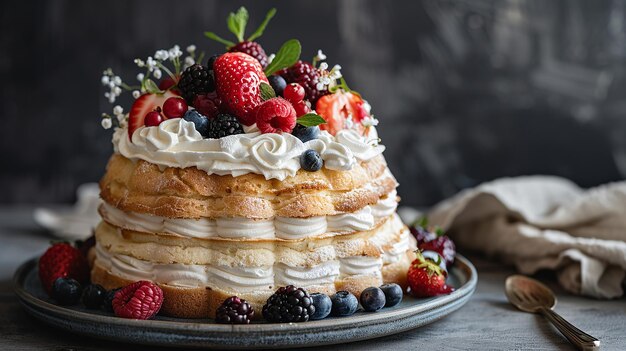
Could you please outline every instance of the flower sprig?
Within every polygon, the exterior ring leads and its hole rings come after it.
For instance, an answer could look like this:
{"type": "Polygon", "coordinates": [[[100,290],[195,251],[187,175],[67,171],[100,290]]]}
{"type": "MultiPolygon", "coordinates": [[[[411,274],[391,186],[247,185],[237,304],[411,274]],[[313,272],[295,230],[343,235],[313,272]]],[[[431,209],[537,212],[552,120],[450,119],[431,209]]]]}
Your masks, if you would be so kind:
{"type": "Polygon", "coordinates": [[[124,128],[127,122],[128,114],[124,113],[123,109],[120,105],[116,105],[113,109],[113,116],[109,114],[103,112],[102,117],[101,124],[104,129],[109,129],[112,127],[119,127],[124,128]]]}

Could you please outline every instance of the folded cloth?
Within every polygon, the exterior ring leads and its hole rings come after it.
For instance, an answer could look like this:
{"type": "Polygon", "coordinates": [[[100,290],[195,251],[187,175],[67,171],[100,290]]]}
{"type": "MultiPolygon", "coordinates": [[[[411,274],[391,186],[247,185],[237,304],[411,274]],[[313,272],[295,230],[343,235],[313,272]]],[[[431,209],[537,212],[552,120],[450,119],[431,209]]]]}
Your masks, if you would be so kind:
{"type": "Polygon", "coordinates": [[[429,222],[444,228],[460,247],[481,251],[493,256],[497,256],[515,265],[522,274],[531,274],[542,269],[555,270],[561,285],[570,292],[600,298],[615,298],[623,295],[623,282],[626,270],[626,182],[615,182],[585,191],[566,179],[546,176],[523,177],[499,179],[461,192],[455,196],[440,203],[428,214],[429,222]]]}

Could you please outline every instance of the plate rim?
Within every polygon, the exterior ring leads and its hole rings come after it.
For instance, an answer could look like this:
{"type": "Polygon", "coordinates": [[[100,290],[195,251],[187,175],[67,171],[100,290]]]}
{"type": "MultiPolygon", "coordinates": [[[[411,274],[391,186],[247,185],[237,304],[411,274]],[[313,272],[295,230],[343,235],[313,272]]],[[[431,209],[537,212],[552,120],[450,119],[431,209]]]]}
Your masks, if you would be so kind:
{"type": "MultiPolygon", "coordinates": [[[[184,335],[189,337],[198,336],[207,338],[230,334],[234,336],[243,334],[265,336],[272,335],[278,338],[295,334],[319,333],[322,328],[324,333],[329,332],[329,320],[320,320],[303,323],[255,323],[247,325],[227,325],[207,322],[203,320],[197,323],[186,321],[158,320],[134,320],[74,310],[45,301],[38,298],[26,290],[24,283],[30,271],[36,268],[38,257],[28,260],[18,267],[13,277],[14,290],[20,301],[31,315],[51,325],[43,316],[66,320],[70,323],[106,324],[117,328],[130,326],[149,329],[149,331],[173,336],[184,335]]],[[[463,306],[469,299],[476,288],[478,277],[476,269],[468,259],[461,255],[457,254],[454,266],[467,280],[451,294],[435,297],[424,303],[405,307],[389,313],[366,313],[354,316],[332,319],[332,328],[334,332],[346,331],[365,326],[370,327],[392,321],[397,322],[428,313],[449,305],[453,309],[432,320],[441,318],[463,306]]],[[[421,326],[427,322],[392,331],[369,335],[359,338],[352,338],[339,342],[357,341],[394,334],[421,326]]],[[[143,344],[166,345],[162,342],[149,342],[149,340],[137,340],[117,335],[110,335],[108,339],[143,344]]],[[[236,345],[219,343],[219,336],[217,342],[206,340],[180,346],[202,346],[237,347],[236,345]]],[[[100,334],[72,329],[75,332],[97,338],[105,338],[100,334]]],[[[308,346],[298,343],[285,343],[282,347],[308,346]]],[[[339,341],[328,340],[328,344],[335,344],[339,341]]],[[[325,343],[317,342],[309,346],[321,345],[325,343]]],[[[240,347],[248,345],[242,343],[240,347]]],[[[64,329],[68,328],[56,325],[64,329]]]]}

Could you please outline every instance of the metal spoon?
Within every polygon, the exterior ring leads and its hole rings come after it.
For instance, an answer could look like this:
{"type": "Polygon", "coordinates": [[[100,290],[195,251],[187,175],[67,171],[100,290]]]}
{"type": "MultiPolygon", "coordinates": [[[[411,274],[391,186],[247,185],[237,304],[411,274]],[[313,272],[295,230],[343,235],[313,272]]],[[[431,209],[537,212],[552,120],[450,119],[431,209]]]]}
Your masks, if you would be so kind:
{"type": "Polygon", "coordinates": [[[528,277],[520,275],[514,275],[507,278],[505,284],[505,292],[508,299],[514,306],[523,311],[533,313],[540,313],[545,317],[573,344],[580,350],[600,350],[600,341],[594,337],[589,335],[572,325],[552,310],[556,304],[556,298],[553,292],[543,284],[538,281],[528,277]]]}

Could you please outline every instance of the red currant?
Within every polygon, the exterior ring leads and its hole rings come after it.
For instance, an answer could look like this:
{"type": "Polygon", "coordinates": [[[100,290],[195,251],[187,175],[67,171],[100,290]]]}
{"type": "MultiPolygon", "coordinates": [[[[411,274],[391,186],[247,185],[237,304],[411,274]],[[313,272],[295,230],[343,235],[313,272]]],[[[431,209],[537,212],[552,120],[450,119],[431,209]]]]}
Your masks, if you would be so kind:
{"type": "Polygon", "coordinates": [[[296,116],[298,116],[299,117],[311,112],[311,110],[310,108],[305,101],[300,101],[296,103],[293,103],[293,106],[296,112],[296,116]]]}
{"type": "Polygon", "coordinates": [[[144,119],[144,125],[148,127],[153,126],[158,126],[164,120],[162,115],[157,111],[152,111],[148,113],[147,113],[144,119]]]}
{"type": "Polygon", "coordinates": [[[183,116],[188,109],[188,106],[184,99],[177,97],[171,97],[166,100],[163,104],[163,112],[166,118],[179,118],[183,116]]]}
{"type": "Polygon", "coordinates": [[[287,100],[294,104],[299,102],[303,100],[305,96],[305,91],[303,87],[299,84],[297,83],[291,83],[286,86],[283,92],[283,97],[287,100]]]}

